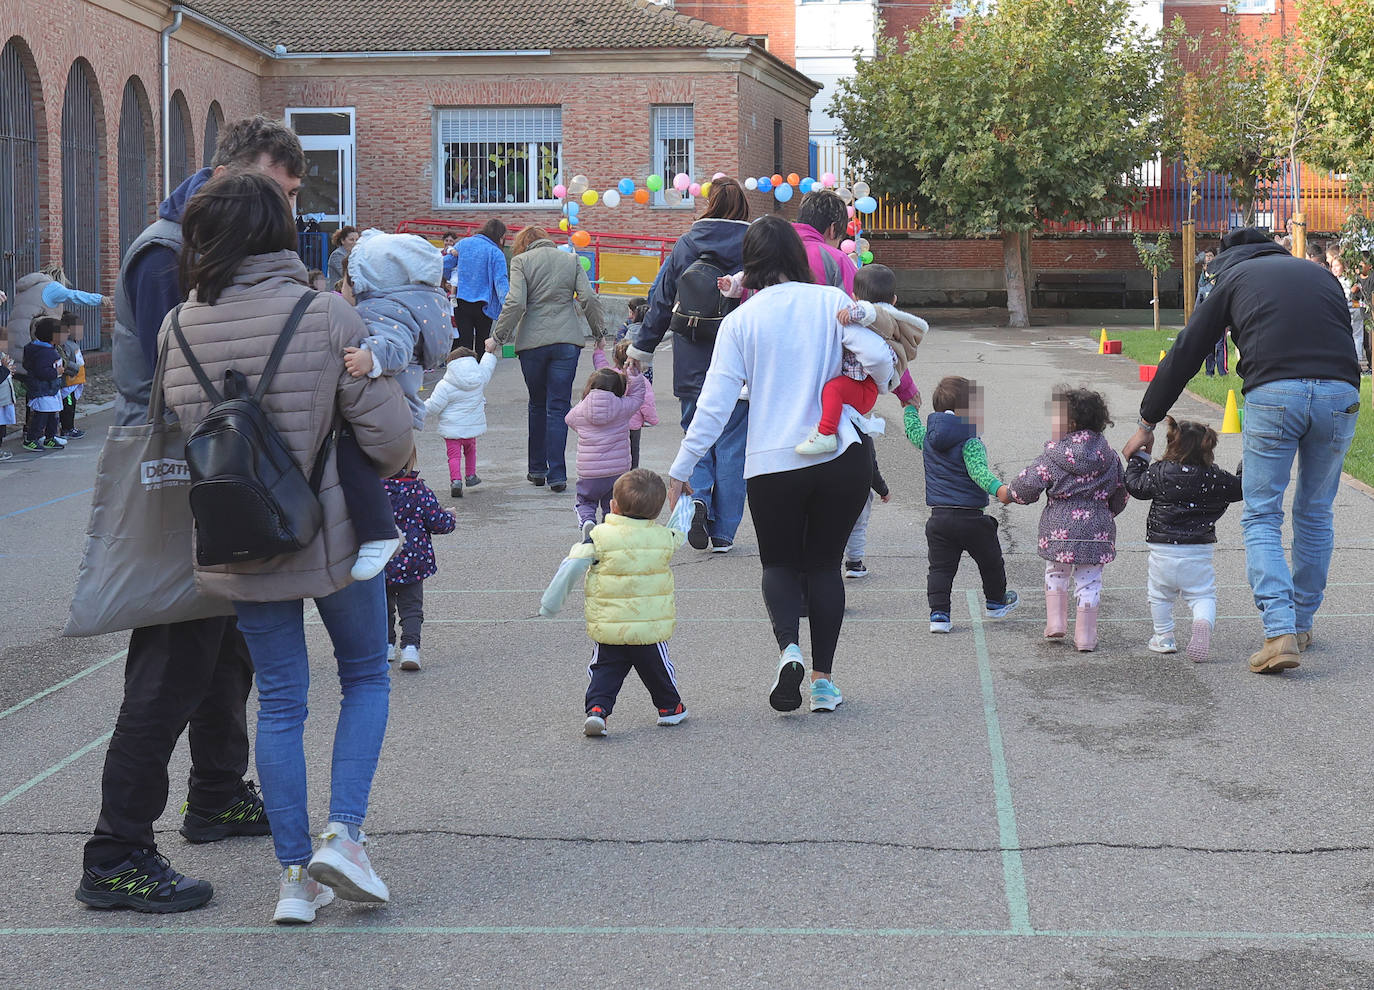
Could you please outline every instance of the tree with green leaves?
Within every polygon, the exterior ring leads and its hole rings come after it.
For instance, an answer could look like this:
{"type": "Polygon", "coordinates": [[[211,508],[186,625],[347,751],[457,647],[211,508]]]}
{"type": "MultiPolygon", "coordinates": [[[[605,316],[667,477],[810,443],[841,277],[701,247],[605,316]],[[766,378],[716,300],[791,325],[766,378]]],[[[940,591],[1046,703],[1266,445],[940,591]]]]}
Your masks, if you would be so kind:
{"type": "MultiPolygon", "coordinates": [[[[1310,76],[1319,64],[1321,70],[1314,82],[1306,112],[1307,129],[1298,138],[1307,140],[1306,156],[1312,164],[1349,174],[1358,186],[1374,185],[1374,3],[1369,0],[1304,0],[1298,7],[1297,31],[1293,41],[1290,66],[1310,76]]],[[[1276,105],[1286,111],[1284,119],[1291,119],[1291,110],[1303,93],[1297,84],[1278,89],[1276,105]]]]}
{"type": "Polygon", "coordinates": [[[876,59],[858,62],[856,75],[842,82],[831,109],[841,123],[848,157],[885,196],[915,206],[925,225],[960,236],[1000,236],[1011,326],[1029,326],[1028,269],[1023,235],[1054,221],[1096,221],[1115,215],[1139,197],[1128,176],[1156,154],[1163,86],[1163,43],[1134,24],[1129,0],[1001,0],[989,10],[956,19],[948,8],[926,19],[900,42],[880,41],[876,59]]]}

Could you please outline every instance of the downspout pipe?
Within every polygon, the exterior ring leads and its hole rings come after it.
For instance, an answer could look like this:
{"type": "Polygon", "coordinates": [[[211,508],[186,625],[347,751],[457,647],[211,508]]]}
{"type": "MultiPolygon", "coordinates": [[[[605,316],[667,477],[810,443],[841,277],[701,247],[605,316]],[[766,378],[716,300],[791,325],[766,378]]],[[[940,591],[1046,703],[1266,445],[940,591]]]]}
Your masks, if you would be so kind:
{"type": "Polygon", "coordinates": [[[160,66],[162,157],[162,199],[168,199],[172,192],[170,179],[171,157],[171,148],[169,139],[171,106],[170,75],[169,66],[170,36],[181,28],[183,21],[183,13],[178,9],[174,14],[172,23],[160,32],[160,66]]]}

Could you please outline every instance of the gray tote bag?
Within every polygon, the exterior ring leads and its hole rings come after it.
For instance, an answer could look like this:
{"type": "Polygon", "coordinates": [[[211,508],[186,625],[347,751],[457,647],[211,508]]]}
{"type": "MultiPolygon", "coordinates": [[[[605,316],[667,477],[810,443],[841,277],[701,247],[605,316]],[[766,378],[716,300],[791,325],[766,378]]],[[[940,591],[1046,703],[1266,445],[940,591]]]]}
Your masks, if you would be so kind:
{"type": "Polygon", "coordinates": [[[188,497],[191,476],[184,458],[185,437],[179,423],[167,421],[162,387],[167,352],[164,338],[153,381],[146,424],[111,428],[99,458],[85,549],[63,636],[89,637],[121,630],[234,614],[231,602],[201,593],[195,585],[192,547],[194,524],[188,497]]]}

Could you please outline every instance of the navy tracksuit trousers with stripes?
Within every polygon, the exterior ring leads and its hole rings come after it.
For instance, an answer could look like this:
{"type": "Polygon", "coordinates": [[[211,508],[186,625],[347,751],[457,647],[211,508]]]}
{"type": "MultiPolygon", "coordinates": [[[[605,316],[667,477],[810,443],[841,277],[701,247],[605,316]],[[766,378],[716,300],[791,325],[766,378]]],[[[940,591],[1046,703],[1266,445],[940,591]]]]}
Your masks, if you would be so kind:
{"type": "Polygon", "coordinates": [[[586,710],[589,714],[593,707],[600,707],[607,717],[611,714],[619,691],[631,669],[635,670],[648,691],[656,707],[662,711],[674,711],[681,702],[676,683],[674,669],[668,655],[666,643],[643,645],[618,645],[597,643],[594,647],[592,662],[589,667],[590,682],[586,695],[586,710]]]}

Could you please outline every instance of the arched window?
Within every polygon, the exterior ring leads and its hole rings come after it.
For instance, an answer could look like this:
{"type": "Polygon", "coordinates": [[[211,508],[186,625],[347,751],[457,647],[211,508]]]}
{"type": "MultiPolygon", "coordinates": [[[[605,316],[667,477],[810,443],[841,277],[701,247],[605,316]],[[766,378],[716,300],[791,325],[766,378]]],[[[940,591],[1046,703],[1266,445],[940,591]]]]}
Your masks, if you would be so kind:
{"type": "Polygon", "coordinates": [[[190,173],[190,162],[194,161],[192,127],[189,109],[185,96],[181,90],[175,90],[171,99],[168,144],[170,151],[169,187],[174,190],[190,173]]]}
{"type": "MultiPolygon", "coordinates": [[[[78,58],[68,72],[63,103],[61,128],[62,170],[63,265],[69,281],[76,287],[93,292],[101,291],[101,247],[103,240],[101,205],[104,190],[101,162],[103,116],[93,72],[86,60],[78,58]]],[[[86,334],[82,347],[94,349],[100,346],[101,323],[99,307],[69,307],[82,315],[86,334]]]]}
{"type": "MultiPolygon", "coordinates": [[[[15,280],[38,269],[40,235],[39,200],[40,152],[37,116],[42,103],[30,52],[21,40],[14,38],[5,44],[0,54],[0,286],[13,300],[15,280]]],[[[0,324],[8,323],[10,304],[0,308],[0,324]]]]}
{"type": "Polygon", "coordinates": [[[145,89],[137,76],[127,80],[123,93],[118,140],[119,239],[121,256],[152,219],[154,199],[151,188],[149,162],[151,123],[151,111],[145,89]]]}
{"type": "Polygon", "coordinates": [[[224,115],[222,109],[216,100],[211,102],[205,126],[203,144],[204,150],[202,166],[209,167],[214,157],[218,141],[220,129],[224,121],[224,115]]]}

